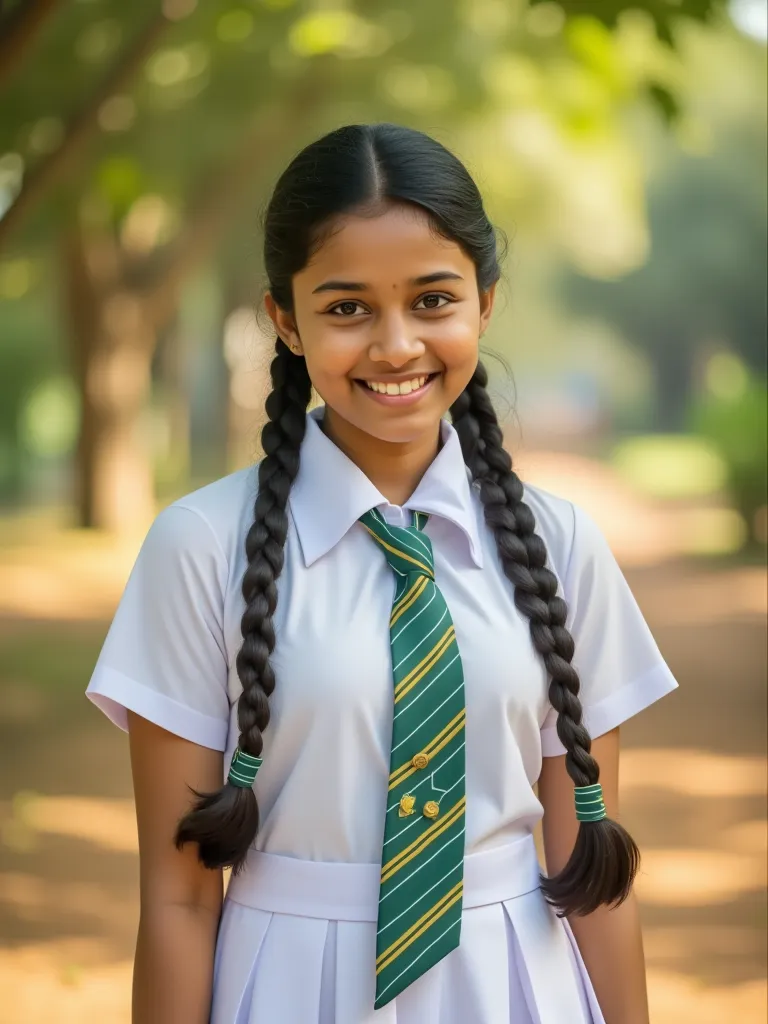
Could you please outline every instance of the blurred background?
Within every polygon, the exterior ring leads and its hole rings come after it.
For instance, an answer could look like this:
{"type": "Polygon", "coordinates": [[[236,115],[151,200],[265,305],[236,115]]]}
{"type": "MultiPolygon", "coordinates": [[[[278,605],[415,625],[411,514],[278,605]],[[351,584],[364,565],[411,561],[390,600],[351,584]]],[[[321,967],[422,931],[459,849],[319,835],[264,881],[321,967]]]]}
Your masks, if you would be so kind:
{"type": "Polygon", "coordinates": [[[83,690],[141,540],[154,514],[172,499],[258,458],[270,341],[258,315],[263,289],[258,218],[277,175],[300,146],[342,122],[391,120],[427,130],[457,152],[475,175],[493,219],[511,239],[501,304],[486,338],[493,392],[520,475],[587,508],[605,533],[682,688],[624,727],[623,814],[645,853],[640,883],[653,1024],[765,1022],[766,754],[766,436],[766,0],[567,0],[164,0],[16,0],[0,11],[0,985],[1,1024],[128,1022],[131,966],[138,907],[137,852],[126,739],[84,700],[83,690]]]}

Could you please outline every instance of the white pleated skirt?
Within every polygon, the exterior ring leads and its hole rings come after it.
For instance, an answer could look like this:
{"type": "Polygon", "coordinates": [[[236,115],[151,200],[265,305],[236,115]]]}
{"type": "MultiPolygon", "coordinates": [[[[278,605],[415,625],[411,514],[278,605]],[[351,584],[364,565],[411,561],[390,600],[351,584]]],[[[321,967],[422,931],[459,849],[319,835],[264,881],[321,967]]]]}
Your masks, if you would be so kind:
{"type": "Polygon", "coordinates": [[[374,1012],[376,923],[381,865],[312,862],[252,851],[243,873],[231,880],[223,907],[216,952],[211,1024],[506,1024],[605,1024],[595,994],[568,923],[555,915],[539,888],[539,866],[532,837],[465,858],[463,914],[460,945],[384,1007],[374,1012]]]}

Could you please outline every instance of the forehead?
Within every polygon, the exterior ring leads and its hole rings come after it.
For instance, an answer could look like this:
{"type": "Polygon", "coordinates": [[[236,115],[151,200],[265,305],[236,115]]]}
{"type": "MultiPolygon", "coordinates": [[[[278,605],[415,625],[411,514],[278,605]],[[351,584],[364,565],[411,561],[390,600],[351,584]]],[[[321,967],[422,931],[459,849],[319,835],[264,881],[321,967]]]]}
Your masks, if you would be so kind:
{"type": "Polygon", "coordinates": [[[371,283],[410,279],[437,269],[451,269],[468,279],[474,275],[474,265],[458,244],[439,235],[425,212],[415,207],[397,205],[376,216],[345,215],[335,220],[330,233],[297,277],[311,286],[332,275],[371,283]]]}

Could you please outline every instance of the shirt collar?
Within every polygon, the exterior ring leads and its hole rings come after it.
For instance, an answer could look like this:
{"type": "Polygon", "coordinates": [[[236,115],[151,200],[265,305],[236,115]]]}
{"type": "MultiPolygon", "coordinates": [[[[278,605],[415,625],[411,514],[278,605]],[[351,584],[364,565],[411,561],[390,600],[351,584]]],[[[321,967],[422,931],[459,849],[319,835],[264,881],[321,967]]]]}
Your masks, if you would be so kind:
{"type": "MultiPolygon", "coordinates": [[[[291,490],[289,501],[306,565],[310,566],[334,547],[365,511],[375,507],[385,509],[389,503],[362,471],[322,431],[320,423],[324,414],[324,405],[307,413],[306,433],[301,447],[300,468],[291,490]]],[[[475,565],[482,568],[482,551],[470,486],[469,472],[464,462],[458,435],[450,423],[442,419],[440,427],[442,447],[404,507],[444,518],[459,528],[475,565]]]]}

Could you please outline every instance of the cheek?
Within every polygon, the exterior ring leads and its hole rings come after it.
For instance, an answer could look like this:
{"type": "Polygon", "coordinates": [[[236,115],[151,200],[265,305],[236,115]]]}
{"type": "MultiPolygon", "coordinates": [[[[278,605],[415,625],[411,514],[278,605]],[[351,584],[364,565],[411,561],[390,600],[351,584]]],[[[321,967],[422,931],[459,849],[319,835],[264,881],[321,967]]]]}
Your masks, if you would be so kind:
{"type": "Polygon", "coordinates": [[[461,368],[464,364],[477,356],[479,339],[478,331],[475,325],[459,319],[446,321],[441,330],[434,331],[434,338],[430,340],[430,346],[435,354],[443,363],[447,369],[461,368]]]}
{"type": "Polygon", "coordinates": [[[444,388],[451,393],[451,403],[465,387],[474,372],[477,363],[479,350],[479,337],[478,324],[467,316],[447,318],[442,324],[436,324],[429,338],[424,338],[434,357],[444,366],[444,388]]]}
{"type": "Polygon", "coordinates": [[[360,361],[366,347],[364,331],[336,331],[328,329],[323,331],[315,332],[304,340],[305,356],[311,379],[330,379],[346,377],[360,361]]]}

